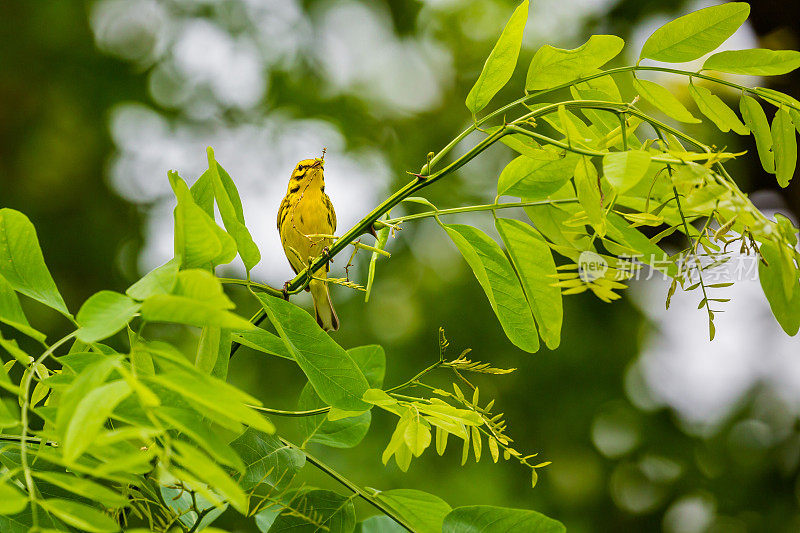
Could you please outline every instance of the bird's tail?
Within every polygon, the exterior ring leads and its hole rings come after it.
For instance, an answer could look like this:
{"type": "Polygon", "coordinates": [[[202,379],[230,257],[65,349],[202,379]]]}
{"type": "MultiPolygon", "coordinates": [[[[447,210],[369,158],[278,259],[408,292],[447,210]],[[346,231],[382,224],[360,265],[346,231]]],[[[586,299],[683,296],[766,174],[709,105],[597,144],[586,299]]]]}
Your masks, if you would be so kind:
{"type": "Polygon", "coordinates": [[[317,280],[312,280],[309,285],[310,291],[313,298],[316,319],[319,325],[326,331],[336,331],[339,327],[339,320],[333,306],[328,288],[327,283],[317,280]]]}

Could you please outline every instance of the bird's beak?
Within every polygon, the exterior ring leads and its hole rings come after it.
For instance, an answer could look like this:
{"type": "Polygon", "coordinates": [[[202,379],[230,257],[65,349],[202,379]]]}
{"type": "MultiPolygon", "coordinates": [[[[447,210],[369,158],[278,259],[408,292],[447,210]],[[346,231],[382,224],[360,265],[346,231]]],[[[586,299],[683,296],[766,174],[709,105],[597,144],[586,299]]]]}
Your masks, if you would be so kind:
{"type": "Polygon", "coordinates": [[[315,162],[313,165],[315,168],[324,168],[324,162],[321,158],[317,158],[316,157],[315,162]]]}

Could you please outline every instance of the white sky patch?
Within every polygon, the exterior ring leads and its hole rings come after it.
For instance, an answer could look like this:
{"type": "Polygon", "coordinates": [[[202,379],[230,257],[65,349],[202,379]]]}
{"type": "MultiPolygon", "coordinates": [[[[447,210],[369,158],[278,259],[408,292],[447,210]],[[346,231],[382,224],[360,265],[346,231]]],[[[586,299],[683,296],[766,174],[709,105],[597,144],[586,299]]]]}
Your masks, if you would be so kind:
{"type": "Polygon", "coordinates": [[[383,114],[394,115],[420,112],[439,104],[443,85],[451,76],[451,58],[447,51],[434,42],[411,38],[398,38],[393,31],[388,13],[375,7],[358,2],[346,1],[325,5],[314,13],[315,25],[318,29],[318,36],[313,48],[316,52],[316,61],[335,92],[357,93],[380,107],[383,114]]]}
{"type": "Polygon", "coordinates": [[[763,385],[773,391],[792,409],[800,409],[800,337],[790,337],[784,333],[773,316],[756,276],[736,281],[734,285],[723,289],[709,289],[715,292],[711,297],[731,298],[730,302],[713,304],[725,312],[715,315],[716,338],[709,342],[706,310],[696,308],[702,296],[699,289],[686,293],[678,289],[667,311],[664,305],[668,284],[658,277],[634,284],[630,293],[634,300],[652,323],[640,356],[635,364],[654,400],[675,410],[682,419],[700,430],[718,424],[731,414],[740,400],[757,385],[763,385]]]}

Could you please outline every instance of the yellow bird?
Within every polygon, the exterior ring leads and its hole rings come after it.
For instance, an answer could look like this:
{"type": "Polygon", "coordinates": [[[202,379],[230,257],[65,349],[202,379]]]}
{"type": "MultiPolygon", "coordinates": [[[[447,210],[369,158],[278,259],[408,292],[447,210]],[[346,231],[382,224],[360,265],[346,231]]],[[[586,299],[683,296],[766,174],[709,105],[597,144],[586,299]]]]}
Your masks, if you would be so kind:
{"type": "MultiPolygon", "coordinates": [[[[323,174],[324,158],[300,160],[292,173],[285,196],[278,211],[277,225],[284,251],[293,270],[297,273],[306,268],[310,261],[321,255],[331,244],[330,236],[336,231],[336,217],[332,203],[324,191],[325,187],[323,174]]],[[[325,331],[334,331],[338,329],[339,323],[326,282],[329,267],[327,263],[313,274],[317,278],[311,281],[308,288],[312,294],[317,322],[325,331]]]]}

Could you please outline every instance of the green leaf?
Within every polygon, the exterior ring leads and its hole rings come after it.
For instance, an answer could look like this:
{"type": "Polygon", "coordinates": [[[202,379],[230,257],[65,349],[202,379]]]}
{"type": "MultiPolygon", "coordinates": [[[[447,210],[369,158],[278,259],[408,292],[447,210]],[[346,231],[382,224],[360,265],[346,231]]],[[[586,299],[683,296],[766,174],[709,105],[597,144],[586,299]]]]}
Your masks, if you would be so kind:
{"type": "Polygon", "coordinates": [[[56,310],[66,316],[71,317],[64,301],[58,290],[44,261],[34,226],[24,214],[9,208],[2,208],[0,212],[0,276],[4,277],[15,290],[56,310]]]}
{"type": "Polygon", "coordinates": [[[773,314],[785,332],[791,336],[796,335],[800,329],[800,289],[797,285],[797,272],[790,262],[783,259],[780,249],[777,245],[769,241],[764,241],[759,251],[767,262],[768,266],[759,260],[759,278],[764,293],[768,301],[773,314]],[[786,290],[785,278],[791,279],[790,291],[786,290]]]}
{"type": "MultiPolygon", "coordinates": [[[[621,122],[617,115],[604,110],[589,108],[582,108],[581,112],[589,121],[593,139],[604,142],[598,146],[608,145],[610,139],[618,136],[611,132],[619,131],[619,140],[611,145],[614,146],[621,145],[621,122]]],[[[570,86],[570,91],[574,100],[620,101],[603,90],[591,88],[586,82],[570,86]]],[[[635,148],[641,147],[636,142],[632,126],[627,130],[628,136],[628,146],[635,148]]],[[[610,75],[592,80],[589,83],[601,79],[611,79],[610,75]]],[[[615,85],[611,90],[617,90],[615,85]]]]}
{"type": "Polygon", "coordinates": [[[130,386],[125,380],[118,380],[103,385],[92,390],[79,401],[71,418],[68,423],[63,442],[63,455],[66,462],[73,462],[91,445],[116,406],[132,392],[130,386]]]}
{"type": "Polygon", "coordinates": [[[86,532],[95,533],[110,533],[119,531],[120,529],[116,521],[107,514],[93,507],[80,503],[76,501],[56,498],[38,501],[38,503],[47,511],[63,521],[67,524],[86,532]]]}
{"type": "Polygon", "coordinates": [[[141,314],[143,319],[149,322],[159,322],[176,323],[199,327],[212,326],[236,330],[251,330],[255,328],[250,322],[235,314],[208,303],[184,296],[157,294],[144,301],[141,307],[141,314]]]}
{"type": "Polygon", "coordinates": [[[800,109],[800,101],[782,92],[772,89],[761,87],[756,87],[752,90],[759,96],[765,99],[774,105],[778,106],[782,104],[795,109],[800,109]]]}
{"type": "Polygon", "coordinates": [[[77,407],[89,394],[103,383],[112,371],[122,360],[122,356],[105,356],[93,353],[81,354],[76,354],[60,357],[59,361],[67,367],[71,368],[78,373],[69,389],[62,393],[60,397],[56,421],[56,427],[59,434],[64,436],[71,421],[77,407]]]}
{"type": "Polygon", "coordinates": [[[199,269],[187,269],[178,273],[176,285],[173,290],[173,294],[198,300],[220,309],[233,309],[235,305],[224,292],[222,284],[217,277],[207,271],[199,269]]]}
{"type": "Polygon", "coordinates": [[[22,364],[26,366],[30,364],[33,358],[20,348],[16,340],[12,339],[5,339],[0,331],[0,347],[4,348],[11,355],[22,364]]]}
{"type": "Polygon", "coordinates": [[[47,340],[45,335],[31,327],[25,315],[18,298],[11,284],[6,281],[4,277],[0,276],[0,322],[4,323],[40,342],[47,340]]]}
{"type": "Polygon", "coordinates": [[[543,116],[544,120],[551,124],[555,129],[563,134],[568,145],[571,146],[575,144],[587,146],[593,146],[598,140],[593,130],[574,114],[567,110],[563,104],[560,104],[557,109],[557,113],[543,116]]]}
{"type": "Polygon", "coordinates": [[[740,100],[740,110],[745,123],[753,134],[756,144],[758,153],[762,166],[767,173],[775,173],[775,165],[774,156],[772,152],[772,146],[773,142],[769,124],[767,118],[761,105],[757,100],[745,94],[743,94],[740,100]]]}
{"type": "MultiPolygon", "coordinates": [[[[329,420],[325,414],[302,417],[299,424],[303,448],[308,442],[312,442],[336,448],[348,448],[356,446],[366,435],[369,429],[372,417],[371,412],[367,411],[356,416],[335,420],[329,420]]],[[[347,352],[356,363],[364,374],[370,387],[377,389],[382,386],[385,372],[385,354],[383,348],[378,345],[367,345],[349,349],[347,352]]],[[[319,397],[311,385],[306,383],[301,393],[298,403],[298,410],[310,410],[320,408],[326,405],[319,397]]]]}
{"type": "MultiPolygon", "coordinates": [[[[261,405],[258,400],[217,378],[180,368],[176,365],[171,365],[161,358],[159,365],[168,367],[165,373],[145,378],[147,380],[160,385],[180,394],[185,399],[201,407],[200,412],[210,411],[227,420],[243,423],[265,432],[271,433],[275,431],[274,424],[246,405],[261,405]]],[[[219,422],[220,418],[213,419],[219,422]]]]}
{"type": "Polygon", "coordinates": [[[535,511],[478,505],[461,507],[456,508],[445,517],[442,533],[505,533],[509,531],[523,531],[527,533],[564,533],[566,529],[563,524],[535,511]]]}
{"type": "Polygon", "coordinates": [[[606,232],[606,214],[602,203],[600,187],[597,170],[591,158],[587,156],[581,156],[575,169],[575,173],[574,180],[578,198],[581,205],[586,213],[590,223],[600,237],[604,236],[606,232]]]}
{"type": "MultiPolygon", "coordinates": [[[[571,86],[582,94],[586,92],[600,92],[606,95],[606,99],[616,102],[623,102],[622,97],[619,89],[613,77],[609,75],[604,75],[571,86]]],[[[584,73],[584,75],[592,75],[601,73],[601,70],[597,69],[592,71],[584,73]]],[[[605,113],[611,117],[618,123],[618,119],[609,113],[605,113]]]]}
{"type": "Polygon", "coordinates": [[[484,233],[476,228],[460,224],[442,225],[468,263],[485,293],[507,336],[512,343],[523,350],[534,354],[539,348],[539,340],[533,317],[515,272],[509,261],[497,243],[484,233]]]}
{"type": "Polygon", "coordinates": [[[786,108],[780,107],[776,113],[773,121],[771,131],[775,164],[775,171],[778,184],[782,187],[786,187],[793,176],[796,168],[797,158],[797,144],[795,130],[791,117],[786,108]]]}
{"type": "Polygon", "coordinates": [[[122,494],[87,478],[82,478],[72,474],[57,472],[33,471],[33,476],[46,482],[78,495],[98,502],[107,507],[114,508],[124,507],[128,505],[128,498],[122,494]]]}
{"type": "Polygon", "coordinates": [[[603,157],[603,175],[616,190],[621,195],[636,185],[646,174],[651,162],[651,157],[649,153],[641,150],[631,150],[622,152],[613,152],[603,157]]]}
{"type": "Polygon", "coordinates": [[[348,349],[346,353],[351,357],[361,370],[365,377],[370,388],[380,388],[383,384],[386,367],[386,356],[383,347],[379,345],[366,345],[348,349]]]}
{"type": "MultiPolygon", "coordinates": [[[[194,509],[198,510],[203,516],[195,531],[205,530],[209,533],[215,529],[207,527],[229,508],[227,504],[216,505],[206,498],[198,491],[193,494],[184,487],[166,487],[162,484],[159,488],[162,498],[169,508],[173,510],[182,524],[188,529],[192,528],[198,520],[198,513],[194,509]]],[[[141,531],[141,533],[150,533],[150,529],[141,531]]],[[[132,533],[128,529],[126,533],[132,533]]]]}
{"type": "Polygon", "coordinates": [[[554,350],[559,346],[563,314],[561,293],[559,288],[553,286],[557,272],[553,256],[547,243],[538,231],[529,225],[514,219],[498,218],[495,222],[496,228],[504,243],[519,277],[530,307],[539,329],[539,333],[549,349],[554,350]]]}
{"type": "MultiPolygon", "coordinates": [[[[368,277],[365,290],[365,296],[364,300],[366,304],[369,300],[374,282],[376,270],[377,262],[382,255],[375,251],[373,251],[370,258],[368,269],[368,277]]],[[[378,250],[384,250],[388,240],[390,229],[387,225],[377,230],[377,236],[373,247],[378,250]]]]}
{"type": "MultiPolygon", "coordinates": [[[[575,203],[561,203],[557,204],[528,206],[524,208],[526,214],[537,229],[551,242],[558,247],[554,250],[560,254],[577,261],[581,251],[591,249],[590,238],[582,227],[578,228],[567,227],[564,223],[572,217],[580,206],[575,203]]],[[[556,200],[574,199],[576,194],[572,184],[568,182],[564,187],[551,197],[556,200]]],[[[527,202],[527,197],[522,199],[527,202]]]]}
{"type": "Polygon", "coordinates": [[[138,281],[129,287],[126,291],[126,295],[137,300],[144,300],[151,296],[158,294],[167,294],[171,293],[177,281],[177,277],[181,262],[181,258],[177,257],[151,271],[138,281]]]}
{"type": "Polygon", "coordinates": [[[179,454],[173,458],[187,470],[226,498],[234,508],[243,514],[247,514],[248,504],[248,497],[240,486],[219,466],[208,457],[205,453],[182,441],[172,441],[173,450],[179,454]]]}
{"type": "MultiPolygon", "coordinates": [[[[218,357],[220,356],[220,342],[222,331],[219,327],[207,326],[202,329],[198,345],[195,366],[203,373],[211,374],[216,365],[218,357]]],[[[228,354],[222,355],[227,356],[228,354]]]]}
{"type": "Polygon", "coordinates": [[[8,374],[9,364],[13,365],[15,361],[12,360],[4,365],[0,363],[0,386],[4,389],[17,396],[19,395],[20,391],[19,386],[12,382],[8,374]]]}
{"type": "MultiPolygon", "coordinates": [[[[324,414],[301,417],[299,425],[303,448],[310,442],[336,448],[351,448],[359,444],[366,435],[371,424],[372,416],[370,410],[355,416],[332,421],[324,414]]],[[[310,384],[306,384],[301,392],[297,406],[298,410],[309,410],[321,408],[326,406],[310,384]]]]}
{"type": "Polygon", "coordinates": [[[633,79],[634,89],[646,100],[665,114],[681,122],[690,123],[699,123],[700,121],[692,115],[680,101],[667,89],[651,81],[638,79],[633,79]]]}
{"type": "Polygon", "coordinates": [[[246,469],[242,460],[230,446],[215,432],[209,426],[200,414],[193,410],[165,405],[153,410],[154,414],[191,439],[219,462],[242,472],[246,469]]]}
{"type": "Polygon", "coordinates": [[[405,443],[415,457],[419,457],[431,443],[432,439],[429,424],[419,417],[416,417],[411,419],[405,427],[404,434],[405,443]]]}
{"type": "Polygon", "coordinates": [[[237,253],[236,244],[232,237],[223,230],[214,222],[213,218],[196,203],[184,181],[174,171],[170,171],[168,175],[171,186],[177,198],[177,205],[174,211],[175,227],[174,231],[175,239],[175,255],[182,258],[182,266],[186,268],[199,267],[207,268],[231,262],[237,253]]]}
{"type": "Polygon", "coordinates": [[[546,45],[542,46],[536,53],[528,69],[526,81],[526,91],[548,89],[576,79],[597,69],[618,55],[624,46],[624,42],[621,38],[611,35],[592,35],[588,41],[578,48],[569,50],[561,49],[546,45]]]}
{"type": "Polygon", "coordinates": [[[285,300],[258,293],[258,297],[271,322],[282,339],[287,349],[306,375],[320,397],[326,404],[348,411],[363,411],[370,407],[360,399],[369,387],[366,379],[357,365],[344,349],[319,327],[314,319],[304,310],[285,300]]]}
{"type": "Polygon", "coordinates": [[[725,73],[760,76],[779,75],[787,74],[800,67],[800,52],[793,50],[750,49],[746,50],[732,50],[719,52],[709,57],[703,65],[703,70],[714,70],[725,73]]]}
{"type": "Polygon", "coordinates": [[[524,0],[515,10],[486,61],[479,77],[467,96],[466,105],[472,114],[476,114],[488,104],[494,96],[510,79],[515,68],[521,45],[529,8],[529,0],[524,0]]]}
{"type": "Polygon", "coordinates": [[[789,111],[796,130],[800,133],[800,111],[794,109],[790,109],[789,111]]]}
{"type": "Polygon", "coordinates": [[[245,224],[241,201],[233,181],[230,177],[215,160],[213,149],[208,146],[207,154],[211,179],[213,185],[214,193],[223,223],[227,231],[236,243],[239,254],[248,272],[261,260],[260,252],[245,224]]]}
{"type": "Polygon", "coordinates": [[[261,328],[256,328],[252,330],[233,334],[233,340],[245,346],[264,353],[292,360],[294,359],[292,354],[287,348],[282,339],[278,336],[261,328]]]}
{"type": "Polygon", "coordinates": [[[374,515],[358,523],[355,529],[355,533],[407,533],[407,529],[401,526],[390,517],[383,515],[374,515]]]}
{"type": "MultiPolygon", "coordinates": [[[[4,533],[28,533],[32,527],[32,514],[30,506],[23,511],[14,515],[6,516],[0,514],[0,530],[4,533]]],[[[56,519],[51,515],[46,513],[39,513],[39,526],[43,528],[51,528],[49,529],[42,529],[42,533],[51,533],[55,531],[64,531],[68,527],[56,519]]]]}
{"type": "Polygon", "coordinates": [[[419,490],[407,489],[394,489],[396,490],[381,491],[376,494],[376,499],[383,503],[398,514],[416,531],[420,533],[441,533],[445,516],[452,510],[449,504],[437,496],[419,490]]]}
{"type": "Polygon", "coordinates": [[[224,381],[227,380],[228,374],[228,369],[230,358],[230,354],[232,343],[232,330],[222,329],[219,336],[218,344],[216,350],[218,355],[214,366],[211,370],[211,375],[224,381]]]}
{"type": "Polygon", "coordinates": [[[293,513],[282,513],[278,515],[270,528],[268,533],[317,533],[321,531],[328,533],[349,533],[354,530],[356,516],[352,499],[328,490],[310,490],[299,492],[293,497],[290,505],[294,508],[300,508],[312,511],[323,529],[314,524],[309,523],[308,519],[293,513]]]}
{"type": "Polygon", "coordinates": [[[505,195],[523,197],[535,200],[545,198],[562,187],[573,174],[578,158],[577,154],[572,153],[562,154],[552,149],[541,149],[526,155],[519,156],[510,162],[503,170],[498,180],[498,196],[505,195]]]}
{"type": "Polygon", "coordinates": [[[191,195],[195,202],[207,215],[213,219],[215,215],[214,210],[214,190],[211,173],[211,169],[206,169],[190,188],[191,195]]]}
{"type": "Polygon", "coordinates": [[[671,277],[675,277],[678,273],[677,267],[674,262],[667,261],[668,256],[660,247],[655,244],[646,236],[634,228],[630,227],[629,223],[622,217],[613,212],[608,214],[607,219],[609,223],[607,227],[608,231],[607,236],[624,245],[634,250],[640,254],[639,260],[664,273],[671,277]]]}
{"type": "Polygon", "coordinates": [[[695,85],[691,83],[689,85],[689,91],[700,111],[713,122],[723,132],[733,131],[740,135],[749,135],[750,131],[739,119],[731,108],[726,105],[722,100],[705,87],[695,85]]]}
{"type": "Polygon", "coordinates": [[[79,326],[77,337],[81,342],[92,343],[107,338],[124,328],[136,314],[141,305],[127,296],[113,291],[100,291],[92,296],[85,302],[76,315],[76,320],[79,326]]]}
{"type": "Polygon", "coordinates": [[[279,490],[283,490],[292,482],[294,477],[305,464],[305,454],[298,450],[285,444],[275,435],[269,435],[249,428],[232,442],[231,446],[239,455],[246,465],[245,473],[240,480],[241,487],[248,491],[260,483],[267,483],[279,490]]]}
{"type": "Polygon", "coordinates": [[[27,507],[29,500],[28,496],[18,489],[13,484],[5,482],[0,482],[0,515],[14,515],[23,511],[27,507]]]}
{"type": "Polygon", "coordinates": [[[735,33],[748,17],[751,7],[745,2],[730,2],[695,11],[670,22],[656,30],[645,43],[639,58],[647,58],[670,63],[679,63],[692,61],[714,50],[735,33]]]}

